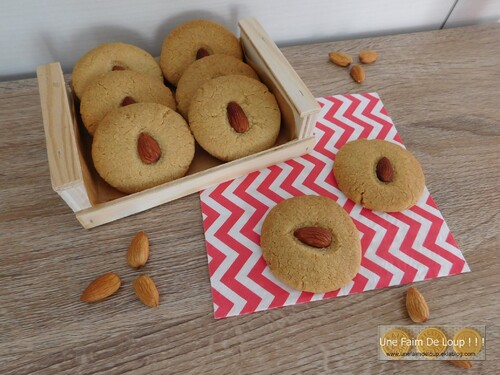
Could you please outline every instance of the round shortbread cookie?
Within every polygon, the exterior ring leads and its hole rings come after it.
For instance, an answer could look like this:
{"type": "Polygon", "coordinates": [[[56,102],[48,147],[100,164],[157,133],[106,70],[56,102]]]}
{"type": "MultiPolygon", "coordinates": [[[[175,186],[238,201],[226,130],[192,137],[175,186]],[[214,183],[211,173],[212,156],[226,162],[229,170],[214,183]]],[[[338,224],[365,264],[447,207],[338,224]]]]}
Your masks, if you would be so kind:
{"type": "Polygon", "coordinates": [[[210,80],[219,76],[232,75],[243,75],[258,80],[259,78],[253,69],[242,61],[232,56],[224,55],[212,55],[195,61],[187,68],[178,82],[176,93],[176,98],[178,105],[178,110],[186,119],[187,117],[191,100],[197,89],[210,80]]]}
{"type": "Polygon", "coordinates": [[[90,134],[93,135],[98,124],[105,116],[109,112],[120,107],[135,103],[146,102],[162,104],[176,111],[176,103],[173,95],[169,88],[164,85],[162,81],[149,75],[129,70],[126,71],[111,71],[95,79],[86,86],[81,98],[80,111],[84,125],[90,134]]]}
{"type": "Polygon", "coordinates": [[[74,67],[72,74],[72,86],[77,97],[81,97],[86,86],[94,79],[109,71],[116,70],[131,70],[150,75],[162,81],[163,79],[162,73],[158,63],[147,51],[133,45],[124,43],[105,43],[93,49],[80,58],[74,67]]]}
{"type": "Polygon", "coordinates": [[[199,58],[208,55],[219,54],[230,55],[242,60],[243,56],[240,44],[236,36],[223,26],[215,22],[206,20],[193,20],[183,24],[171,31],[164,41],[162,48],[160,59],[160,65],[166,79],[175,86],[176,86],[183,73],[189,65],[199,58]]]}
{"type": "Polygon", "coordinates": [[[274,96],[263,83],[254,79],[239,75],[229,75],[212,79],[199,88],[192,99],[188,114],[189,125],[198,143],[203,148],[213,156],[224,161],[230,161],[273,147],[279,134],[281,114],[276,100],[274,96]],[[228,118],[228,106],[232,103],[236,103],[244,113],[248,122],[248,130],[239,133],[232,127],[228,118]]]}
{"type": "Polygon", "coordinates": [[[339,289],[351,281],[358,272],[361,260],[361,247],[359,234],[352,220],[345,210],[330,198],[320,196],[306,195],[284,200],[272,209],[263,222],[261,236],[261,245],[263,256],[272,273],[285,284],[299,290],[317,293],[322,293],[339,289]],[[296,232],[305,228],[320,228],[329,232],[331,237],[331,243],[325,247],[319,248],[305,243],[297,237],[296,232]]]}
{"type": "Polygon", "coordinates": [[[423,193],[425,185],[425,177],[418,160],[408,151],[399,145],[383,140],[372,140],[360,139],[348,143],[341,147],[334,160],[333,172],[339,187],[346,196],[366,208],[386,212],[395,212],[407,209],[415,205],[423,193]],[[382,158],[388,159],[393,169],[392,177],[390,182],[381,181],[377,174],[377,165],[382,158]]]}
{"type": "Polygon", "coordinates": [[[154,103],[137,103],[116,109],[106,115],[97,128],[93,138],[92,151],[92,157],[96,170],[103,179],[118,190],[127,193],[137,192],[184,176],[188,169],[194,156],[194,139],[187,124],[181,115],[162,105],[154,103]],[[143,137],[148,137],[149,143],[140,142],[143,137]],[[154,149],[162,151],[154,158],[154,149]]]}

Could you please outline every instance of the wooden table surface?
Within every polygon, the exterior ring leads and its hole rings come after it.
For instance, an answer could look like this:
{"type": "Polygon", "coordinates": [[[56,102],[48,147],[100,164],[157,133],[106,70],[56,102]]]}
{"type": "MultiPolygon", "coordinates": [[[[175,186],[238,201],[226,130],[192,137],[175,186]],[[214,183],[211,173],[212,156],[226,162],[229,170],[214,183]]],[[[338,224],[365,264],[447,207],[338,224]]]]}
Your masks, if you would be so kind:
{"type": "MultiPolygon", "coordinates": [[[[36,79],[0,83],[0,374],[145,374],[190,373],[195,374],[360,373],[437,374],[462,372],[446,362],[428,361],[385,362],[377,359],[377,325],[411,324],[404,308],[405,286],[219,320],[214,320],[199,200],[195,194],[126,219],[84,231],[68,207],[51,188],[36,79]],[[161,307],[152,310],[141,304],[131,292],[131,282],[138,273],[127,266],[123,256],[134,232],[147,230],[151,241],[151,259],[143,270],[156,280],[161,296],[161,307]],[[80,293],[95,276],[111,270],[121,275],[124,283],[118,294],[100,303],[90,305],[79,302],[80,293]]],[[[491,25],[282,48],[283,52],[315,96],[362,92],[378,92],[409,150],[420,160],[425,172],[428,186],[472,269],[471,273],[418,283],[431,308],[431,324],[486,324],[487,340],[487,361],[477,362],[469,373],[500,374],[500,215],[500,99],[500,25],[491,25]],[[366,82],[360,86],[351,80],[346,70],[328,63],[327,53],[338,49],[354,54],[366,48],[378,50],[380,60],[366,68],[366,82]]]]}

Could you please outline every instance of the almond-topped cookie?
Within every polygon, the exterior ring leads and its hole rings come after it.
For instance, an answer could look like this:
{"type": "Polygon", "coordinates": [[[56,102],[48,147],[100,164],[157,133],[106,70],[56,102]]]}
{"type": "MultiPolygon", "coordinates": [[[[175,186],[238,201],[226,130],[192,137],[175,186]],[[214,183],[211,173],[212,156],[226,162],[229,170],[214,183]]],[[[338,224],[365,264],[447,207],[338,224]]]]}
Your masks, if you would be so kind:
{"type": "Polygon", "coordinates": [[[134,193],[184,176],[188,169],[194,156],[194,139],[187,124],[180,114],[165,106],[154,103],[137,103],[116,109],[107,114],[98,126],[94,135],[92,147],[92,158],[96,169],[100,176],[113,187],[125,193],[134,193]]]}
{"type": "Polygon", "coordinates": [[[239,41],[234,34],[223,26],[213,21],[205,20],[192,20],[181,25],[171,31],[164,41],[162,48],[160,59],[161,68],[166,79],[175,86],[188,66],[195,61],[210,55],[219,54],[229,55],[242,60],[243,56],[239,41]]]}
{"type": "Polygon", "coordinates": [[[276,99],[264,84],[254,79],[239,75],[229,75],[212,79],[198,89],[192,99],[188,114],[189,124],[194,136],[201,147],[213,156],[224,161],[230,161],[273,147],[279,134],[281,115],[276,99]]]}
{"type": "Polygon", "coordinates": [[[305,195],[284,200],[273,208],[266,217],[262,225],[261,240],[261,245],[263,256],[272,273],[285,284],[299,290],[317,293],[322,293],[339,289],[351,281],[358,272],[361,260],[361,246],[359,234],[352,220],[343,208],[330,198],[321,196],[305,195]]]}
{"type": "Polygon", "coordinates": [[[164,85],[162,81],[149,75],[129,70],[125,71],[111,71],[95,79],[87,85],[81,98],[80,111],[84,125],[90,134],[93,135],[100,121],[104,118],[106,114],[115,109],[135,103],[156,103],[161,104],[170,108],[176,111],[176,102],[171,90],[164,85]]]}
{"type": "Polygon", "coordinates": [[[375,140],[360,139],[347,143],[341,147],[335,158],[333,169],[334,175],[339,187],[346,196],[366,208],[379,211],[388,212],[402,211],[415,205],[423,193],[425,186],[425,177],[418,160],[408,151],[401,146],[384,140],[375,140]]]}
{"type": "Polygon", "coordinates": [[[107,43],[94,48],[79,59],[74,68],[72,74],[72,86],[77,98],[81,97],[86,86],[93,80],[103,74],[112,71],[120,71],[131,70],[150,75],[158,80],[163,81],[162,73],[158,63],[147,51],[133,45],[124,43],[107,43]]]}
{"type": "Polygon", "coordinates": [[[259,78],[252,68],[239,59],[231,56],[218,54],[220,55],[212,55],[195,61],[186,69],[178,83],[176,92],[176,96],[179,112],[187,119],[189,107],[193,96],[199,87],[210,80],[219,76],[232,75],[242,75],[259,80],[259,78]]]}

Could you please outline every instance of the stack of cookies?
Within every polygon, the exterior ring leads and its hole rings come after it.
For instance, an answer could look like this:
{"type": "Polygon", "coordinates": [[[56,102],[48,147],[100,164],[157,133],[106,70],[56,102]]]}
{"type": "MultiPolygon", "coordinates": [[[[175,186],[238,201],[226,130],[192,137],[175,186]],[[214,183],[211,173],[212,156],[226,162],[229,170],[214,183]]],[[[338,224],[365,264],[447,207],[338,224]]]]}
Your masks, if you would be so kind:
{"type": "Polygon", "coordinates": [[[182,177],[187,173],[195,154],[195,142],[213,156],[223,161],[231,161],[272,147],[276,142],[280,128],[281,116],[276,99],[251,67],[243,62],[243,55],[239,41],[234,34],[219,24],[209,20],[194,20],[177,27],[165,38],[159,62],[147,52],[133,45],[122,43],[108,43],[91,50],[80,59],[74,67],[72,83],[74,92],[80,101],[80,114],[86,129],[92,137],[92,158],[97,172],[110,185],[125,193],[134,193],[182,177]]]}

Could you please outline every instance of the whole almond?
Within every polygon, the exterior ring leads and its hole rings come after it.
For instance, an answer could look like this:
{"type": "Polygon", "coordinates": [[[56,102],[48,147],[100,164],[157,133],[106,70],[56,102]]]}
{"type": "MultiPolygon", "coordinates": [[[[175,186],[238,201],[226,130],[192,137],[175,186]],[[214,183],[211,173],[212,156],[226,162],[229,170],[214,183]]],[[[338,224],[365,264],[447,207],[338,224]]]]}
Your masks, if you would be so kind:
{"type": "Polygon", "coordinates": [[[122,107],[125,106],[136,103],[136,102],[131,96],[127,96],[122,100],[121,105],[122,107]]]}
{"type": "Polygon", "coordinates": [[[449,360],[450,364],[451,363],[455,366],[461,368],[472,368],[473,366],[472,362],[468,360],[449,360]]]}
{"type": "Polygon", "coordinates": [[[428,320],[429,316],[429,308],[422,294],[414,287],[410,287],[407,291],[406,300],[406,306],[408,314],[411,320],[416,323],[422,323],[428,320]]]}
{"type": "Polygon", "coordinates": [[[351,56],[343,52],[339,51],[334,51],[329,53],[329,60],[333,63],[337,65],[342,67],[346,67],[351,64],[353,60],[351,56]]]}
{"type": "Polygon", "coordinates": [[[145,232],[141,231],[134,236],[128,249],[126,259],[129,265],[134,268],[138,268],[146,264],[149,256],[149,241],[147,236],[145,232]]]}
{"type": "Polygon", "coordinates": [[[204,48],[199,48],[197,51],[196,56],[196,60],[198,60],[204,57],[209,56],[209,52],[204,48]]]}
{"type": "Polygon", "coordinates": [[[303,227],[294,231],[294,236],[299,240],[305,244],[317,248],[326,248],[331,244],[332,240],[332,234],[328,229],[320,227],[303,227]]]}
{"type": "Polygon", "coordinates": [[[248,131],[249,125],[248,119],[245,113],[239,104],[235,102],[230,102],[227,106],[227,117],[230,125],[236,132],[241,133],[248,131]]]}
{"type": "Polygon", "coordinates": [[[354,81],[358,83],[360,83],[364,82],[365,78],[365,73],[363,68],[359,65],[353,65],[351,69],[350,74],[354,81]]]}
{"type": "Polygon", "coordinates": [[[151,164],[156,163],[160,159],[161,155],[161,150],[158,144],[154,138],[150,135],[148,133],[142,132],[139,136],[137,144],[137,149],[140,159],[146,164],[151,164]]]}
{"type": "Polygon", "coordinates": [[[394,172],[393,167],[389,159],[385,157],[382,157],[378,162],[376,166],[376,171],[377,177],[380,181],[388,183],[393,181],[394,176],[394,172]]]}
{"type": "Polygon", "coordinates": [[[366,64],[370,64],[376,61],[378,56],[376,51],[372,50],[362,50],[359,54],[359,59],[361,63],[366,64]]]}
{"type": "Polygon", "coordinates": [[[106,298],[110,296],[116,292],[119,288],[121,284],[121,280],[119,276],[115,273],[109,272],[98,277],[90,283],[87,287],[83,292],[80,299],[84,302],[96,302],[106,298]]]}
{"type": "Polygon", "coordinates": [[[146,305],[150,307],[157,307],[159,304],[159,294],[155,284],[149,276],[145,275],[141,275],[134,280],[133,286],[135,293],[140,300],[146,305]]]}

